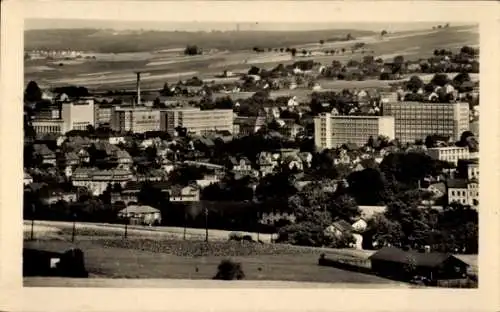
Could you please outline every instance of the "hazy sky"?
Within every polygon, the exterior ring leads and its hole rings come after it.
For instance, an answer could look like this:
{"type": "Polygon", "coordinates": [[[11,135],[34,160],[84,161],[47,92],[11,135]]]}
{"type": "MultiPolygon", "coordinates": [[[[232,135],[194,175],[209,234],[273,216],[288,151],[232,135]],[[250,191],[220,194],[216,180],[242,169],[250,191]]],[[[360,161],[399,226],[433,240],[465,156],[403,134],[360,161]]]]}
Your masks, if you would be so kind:
{"type": "Polygon", "coordinates": [[[387,4],[369,2],[345,1],[243,1],[239,2],[229,1],[121,1],[44,1],[24,0],[25,29],[67,28],[111,28],[121,30],[127,29],[186,30],[190,31],[233,30],[240,24],[240,30],[302,30],[325,29],[355,29],[380,31],[384,29],[391,31],[429,29],[434,25],[448,22],[452,25],[464,24],[464,16],[447,7],[438,7],[429,11],[429,5],[421,5],[417,0],[411,9],[407,5],[387,4]],[[417,17],[425,22],[411,22],[417,17]],[[447,17],[451,20],[442,20],[447,17]]]}
{"type": "Polygon", "coordinates": [[[239,30],[309,30],[332,29],[348,29],[371,30],[378,31],[384,29],[391,31],[411,30],[420,29],[429,29],[437,23],[432,22],[418,23],[348,23],[344,22],[334,23],[280,23],[258,22],[253,23],[245,22],[238,23],[234,22],[181,22],[139,21],[123,21],[101,20],[67,19],[25,19],[25,29],[73,28],[107,28],[121,30],[136,30],[140,29],[151,30],[175,30],[198,31],[203,30],[207,31],[214,30],[235,30],[239,24],[239,30]]]}

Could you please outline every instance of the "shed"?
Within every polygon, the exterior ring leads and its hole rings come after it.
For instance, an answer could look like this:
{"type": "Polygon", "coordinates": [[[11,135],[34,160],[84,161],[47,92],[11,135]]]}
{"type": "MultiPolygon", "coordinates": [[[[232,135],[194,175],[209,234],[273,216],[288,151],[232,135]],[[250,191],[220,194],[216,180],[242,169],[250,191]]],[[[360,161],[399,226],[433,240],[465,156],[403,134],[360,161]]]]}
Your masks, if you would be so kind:
{"type": "Polygon", "coordinates": [[[421,252],[413,250],[407,251],[393,247],[385,247],[375,253],[369,258],[371,262],[372,271],[378,274],[385,276],[392,277],[397,279],[408,280],[416,276],[422,276],[432,281],[447,279],[456,279],[465,278],[467,272],[468,264],[448,253],[428,252],[421,252]]]}

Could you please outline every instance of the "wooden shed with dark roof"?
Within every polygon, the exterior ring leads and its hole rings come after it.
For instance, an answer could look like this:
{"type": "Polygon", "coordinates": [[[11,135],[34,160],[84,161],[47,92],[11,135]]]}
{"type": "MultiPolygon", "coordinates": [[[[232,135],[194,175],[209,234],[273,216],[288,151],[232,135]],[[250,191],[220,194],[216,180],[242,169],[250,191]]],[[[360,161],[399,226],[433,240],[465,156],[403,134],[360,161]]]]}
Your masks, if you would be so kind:
{"type": "Polygon", "coordinates": [[[467,269],[469,265],[451,254],[447,253],[431,252],[422,252],[411,250],[407,251],[393,247],[385,247],[374,253],[370,258],[372,271],[380,275],[386,276],[398,279],[408,280],[416,276],[422,276],[432,281],[447,279],[458,279],[466,277],[467,269]]]}

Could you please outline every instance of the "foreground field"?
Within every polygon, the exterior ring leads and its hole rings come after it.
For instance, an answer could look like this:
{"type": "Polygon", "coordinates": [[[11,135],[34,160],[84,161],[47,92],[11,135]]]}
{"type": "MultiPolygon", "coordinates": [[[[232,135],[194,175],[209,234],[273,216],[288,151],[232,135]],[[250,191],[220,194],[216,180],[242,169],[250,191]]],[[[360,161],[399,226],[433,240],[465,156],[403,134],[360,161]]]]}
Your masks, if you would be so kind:
{"type": "MultiPolygon", "coordinates": [[[[217,266],[226,256],[209,255],[196,257],[178,256],[160,251],[156,252],[138,249],[140,245],[147,245],[140,241],[129,240],[125,242],[118,238],[97,241],[81,240],[77,239],[75,243],[58,240],[32,241],[25,241],[25,248],[39,249],[53,251],[62,251],[72,247],[81,248],[85,253],[86,266],[92,277],[103,278],[119,278],[190,279],[203,280],[210,279],[215,275],[217,266]],[[109,245],[121,245],[128,248],[113,247],[109,245]]],[[[327,283],[353,283],[399,285],[398,283],[379,277],[371,275],[346,271],[334,268],[317,266],[317,261],[321,250],[303,250],[284,247],[285,248],[274,247],[277,251],[275,255],[267,254],[259,254],[230,257],[242,264],[247,280],[278,281],[314,282],[327,283]]],[[[156,241],[160,248],[163,241],[156,241]]],[[[165,245],[169,244],[165,240],[165,245]]]]}
{"type": "MultiPolygon", "coordinates": [[[[274,289],[279,288],[284,288],[288,289],[293,288],[367,288],[367,284],[357,283],[324,283],[306,282],[284,281],[257,281],[253,280],[231,281],[203,280],[165,279],[83,279],[61,278],[33,277],[24,278],[23,283],[25,287],[96,287],[119,288],[201,288],[205,289],[210,288],[270,288],[274,289]]],[[[395,283],[389,284],[381,283],[377,284],[373,283],[369,285],[369,289],[378,288],[413,288],[414,286],[407,284],[400,283],[400,284],[395,283]]]]}

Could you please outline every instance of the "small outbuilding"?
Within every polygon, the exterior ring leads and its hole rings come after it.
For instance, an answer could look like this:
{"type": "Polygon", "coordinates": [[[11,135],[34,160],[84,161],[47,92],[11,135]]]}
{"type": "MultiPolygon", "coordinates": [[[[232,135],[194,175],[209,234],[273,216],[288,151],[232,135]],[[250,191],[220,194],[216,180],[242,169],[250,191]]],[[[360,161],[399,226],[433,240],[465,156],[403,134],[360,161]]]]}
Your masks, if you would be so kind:
{"type": "Polygon", "coordinates": [[[461,279],[466,277],[467,269],[469,265],[461,260],[452,255],[447,253],[429,252],[421,252],[413,250],[407,251],[392,247],[385,247],[375,253],[370,258],[372,271],[380,275],[402,280],[409,280],[416,276],[420,276],[432,281],[451,279],[461,279]]]}

